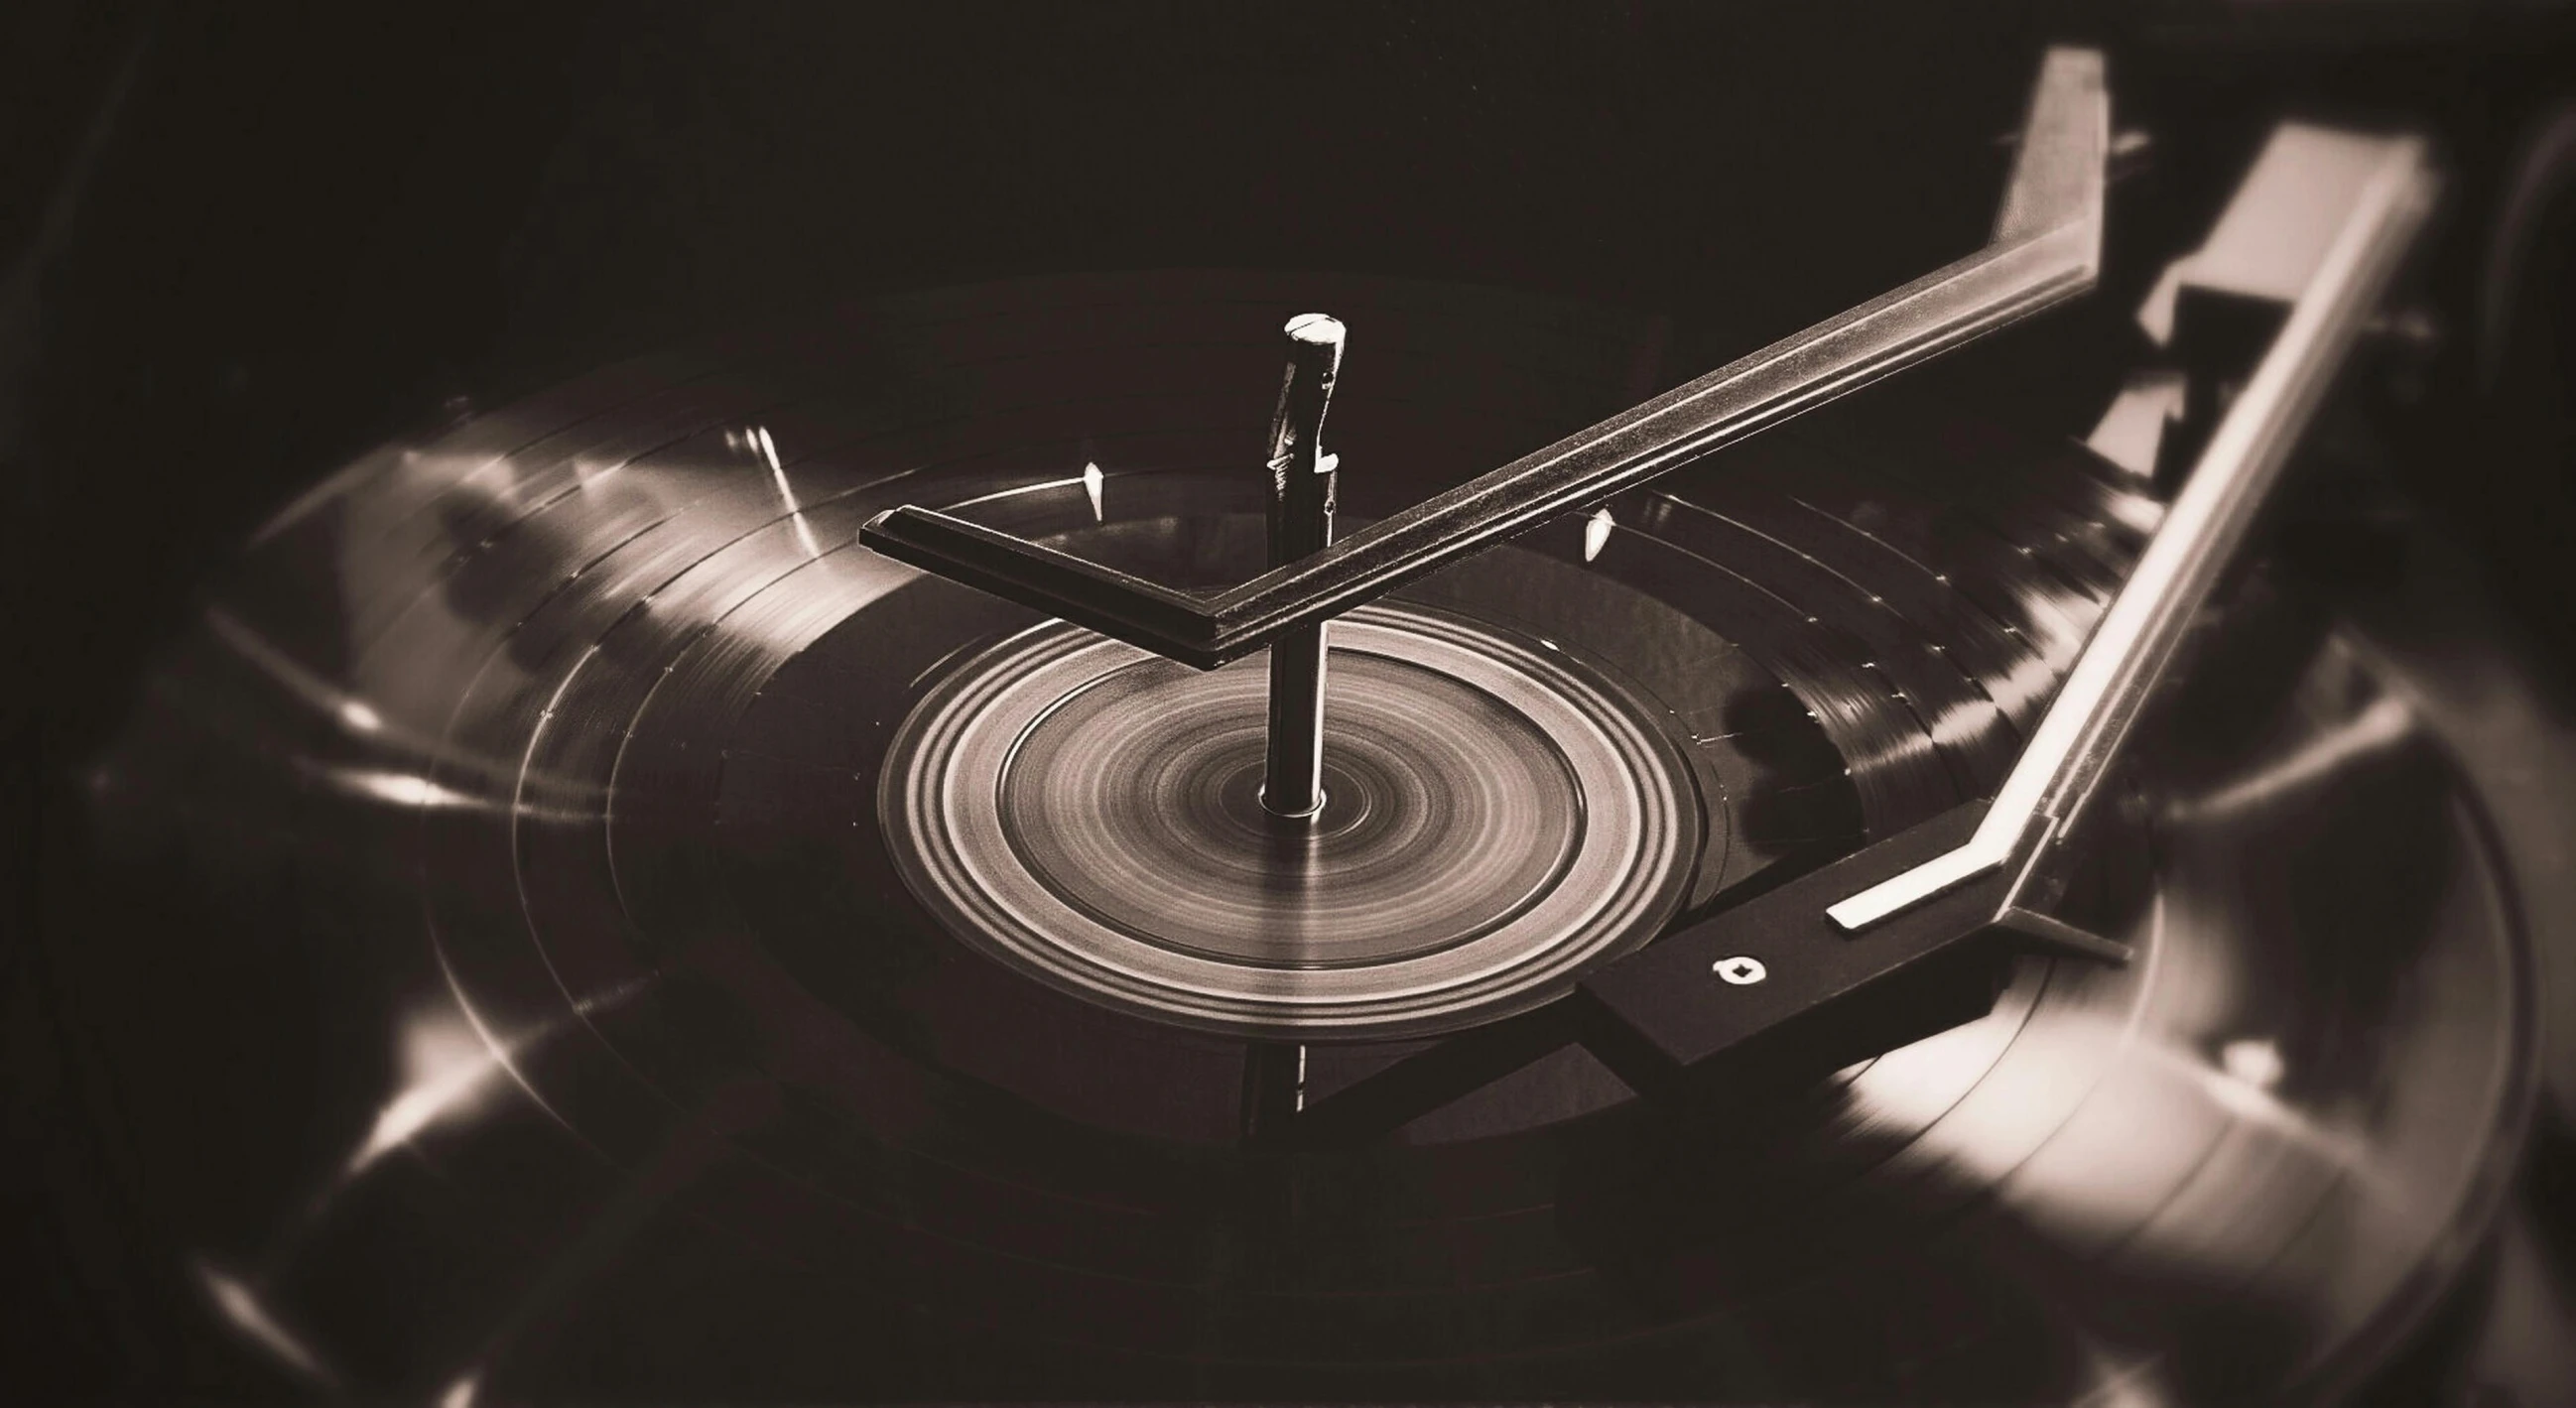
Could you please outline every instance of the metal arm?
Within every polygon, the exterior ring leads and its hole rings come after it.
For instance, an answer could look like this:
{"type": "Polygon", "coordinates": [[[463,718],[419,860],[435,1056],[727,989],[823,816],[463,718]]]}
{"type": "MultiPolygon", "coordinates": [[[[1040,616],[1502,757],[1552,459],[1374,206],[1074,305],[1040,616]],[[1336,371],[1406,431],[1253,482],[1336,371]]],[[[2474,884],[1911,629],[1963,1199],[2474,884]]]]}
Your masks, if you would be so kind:
{"type": "Polygon", "coordinates": [[[932,510],[907,506],[879,515],[860,530],[861,541],[877,551],[1201,668],[1212,668],[1360,605],[1463,555],[1652,479],[1698,457],[2090,289],[2099,270],[2108,112],[2101,56],[2089,50],[2056,49],[2042,67],[1992,241],[1976,253],[1250,581],[1210,595],[1175,592],[932,510]]]}
{"type": "Polygon", "coordinates": [[[2237,397],[1993,803],[1969,802],[1665,937],[1584,977],[1573,1011],[1583,1042],[1640,1091],[1693,1098],[1759,1071],[1790,1079],[1816,1075],[1979,1016],[1992,1007],[2004,955],[2034,942],[2121,962],[2127,946],[2080,931],[2022,903],[2051,846],[2079,816],[2224,564],[2245,536],[2257,509],[2422,225],[2436,186],[2419,139],[2384,139],[2333,216],[2332,232],[2268,350],[2237,397]]]}
{"type": "Polygon", "coordinates": [[[2337,234],[2244,390],[2239,394],[1968,842],[1829,906],[1828,915],[1846,931],[1863,928],[1999,866],[2071,828],[2172,657],[2179,640],[2253,520],[2255,512],[2431,207],[2436,184],[2420,138],[2391,138],[2337,234]]]}

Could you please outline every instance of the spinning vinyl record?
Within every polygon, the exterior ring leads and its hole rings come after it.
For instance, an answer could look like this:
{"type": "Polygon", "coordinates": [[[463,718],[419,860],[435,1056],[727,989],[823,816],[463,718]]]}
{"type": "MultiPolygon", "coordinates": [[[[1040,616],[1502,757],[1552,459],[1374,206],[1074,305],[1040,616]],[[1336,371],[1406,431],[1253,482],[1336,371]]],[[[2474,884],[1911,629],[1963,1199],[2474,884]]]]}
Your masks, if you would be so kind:
{"type": "Polygon", "coordinates": [[[2350,1384],[2429,1309],[2490,1216],[2526,1114],[2533,1002],[2514,865],[2408,655],[2295,578],[2255,569],[2230,590],[2211,667],[2158,707],[2094,821],[2064,912],[2131,949],[2126,965],[2040,952],[2012,960],[1985,1014],[1815,1080],[1748,1081],[1688,1108],[1641,1097],[1557,1020],[1586,972],[1996,788],[2164,509],[2150,482],[2013,413],[2010,398],[1873,394],[1464,559],[1330,625],[1320,813],[1289,840],[1262,820],[1262,655],[1202,672],[896,562],[855,537],[896,505],[930,506],[1171,588],[1218,587],[1259,573],[1282,320],[1327,308],[1352,330],[1330,424],[1346,532],[1637,401],[1669,380],[1645,319],[1522,295],[1345,277],[1173,274],[1024,281],[877,302],[783,332],[625,364],[355,463],[276,514],[213,585],[89,784],[103,853],[94,901],[128,920],[77,960],[130,1112],[133,1156],[211,1314],[311,1386],[422,1399],[1568,1396],[1793,1401],[2270,1401],[2350,1384]],[[1280,1136],[1327,1109],[1358,1110],[1332,1140],[1280,1136]]]}

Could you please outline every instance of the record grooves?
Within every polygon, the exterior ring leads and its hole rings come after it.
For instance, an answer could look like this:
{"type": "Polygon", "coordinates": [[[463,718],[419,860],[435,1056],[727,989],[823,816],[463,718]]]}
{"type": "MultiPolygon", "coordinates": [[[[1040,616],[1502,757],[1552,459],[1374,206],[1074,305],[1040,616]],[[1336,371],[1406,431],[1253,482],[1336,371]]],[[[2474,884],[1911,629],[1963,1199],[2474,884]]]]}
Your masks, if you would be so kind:
{"type": "MultiPolygon", "coordinates": [[[[1367,340],[1331,415],[1357,523],[1622,405],[1638,322],[1598,310],[1449,287],[1273,276],[1168,275],[997,285],[863,307],[808,332],[620,368],[352,468],[269,527],[168,666],[98,786],[107,834],[311,882],[330,902],[297,944],[361,944],[383,985],[337,995],[353,1024],[408,1034],[409,1123],[342,1128],[352,1150],[306,1204],[216,1218],[205,1257],[337,1381],[544,1395],[848,1390],[950,1397],[1472,1394],[2045,1400],[2149,1381],[2172,1393],[2308,1381],[2357,1356],[2511,1141],[2528,1033],[2513,885],[2437,735],[2350,627],[2291,604],[2241,620],[2308,622],[2218,708],[2178,701],[2136,765],[2070,905],[2138,951],[2126,969],[2043,955],[2016,961],[1990,1014],[1834,1075],[1694,1117],[1642,1102],[1549,1015],[1564,974],[1994,788],[2130,561],[2154,503],[2116,466],[1981,425],[1974,453],[1932,453],[1959,412],[1877,396],[1862,415],[1772,433],[1714,460],[1465,561],[1343,624],[1343,783],[1491,822],[1433,827],[1367,912],[1424,916],[1374,929],[1325,910],[1312,962],[1268,956],[1260,876],[1183,873],[1243,811],[1259,748],[1235,670],[1188,672],[874,555],[853,537],[881,509],[926,502],[1182,587],[1236,581],[1260,565],[1258,444],[1282,315],[1329,305],[1367,340]],[[1359,1021],[1195,1012],[1170,989],[1106,988],[1077,966],[1129,950],[1297,983],[1352,981],[1371,1009],[1375,968],[1473,953],[1564,892],[1589,902],[1501,949],[1527,973],[1359,1021]],[[1345,1093],[1367,1137],[1291,1148],[1245,1137],[1263,1081],[1320,1110],[1345,1093]],[[1559,886],[1601,844],[1629,887],[1559,886]],[[944,844],[985,870],[973,884],[923,869],[944,844]],[[680,1326],[729,1346],[718,1371],[673,1342],[680,1326]],[[387,1321],[463,1327],[414,1343],[387,1321]]],[[[215,1045],[240,1017],[198,1008],[183,1023],[215,1045]]]]}
{"type": "Polygon", "coordinates": [[[1018,639],[958,668],[916,710],[890,749],[879,811],[909,886],[958,936],[1035,977],[1170,1021],[1262,1035],[1348,1039],[1472,1025],[1561,995],[1582,963],[1643,941],[1672,914],[1691,878],[1699,805],[1680,759],[1652,716],[1621,715],[1615,696],[1575,673],[1543,642],[1518,643],[1414,609],[1366,609],[1335,628],[1323,811],[1289,831],[1262,813],[1260,671],[1240,666],[1202,675],[1066,627],[1018,639]]]}

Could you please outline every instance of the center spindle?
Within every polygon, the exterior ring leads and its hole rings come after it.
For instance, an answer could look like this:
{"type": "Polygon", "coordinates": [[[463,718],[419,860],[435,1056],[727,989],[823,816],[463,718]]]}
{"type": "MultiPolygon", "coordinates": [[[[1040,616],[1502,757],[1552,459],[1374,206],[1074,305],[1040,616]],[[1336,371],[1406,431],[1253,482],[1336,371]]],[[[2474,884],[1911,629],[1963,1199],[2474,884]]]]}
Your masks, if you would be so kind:
{"type": "MultiPolygon", "coordinates": [[[[1294,563],[1331,543],[1337,484],[1337,457],[1321,453],[1319,439],[1347,333],[1343,323],[1327,315],[1309,312],[1290,319],[1284,329],[1289,355],[1271,435],[1269,466],[1273,480],[1268,509],[1268,560],[1273,568],[1294,563]]],[[[1284,819],[1311,819],[1322,810],[1322,733],[1328,623],[1318,623],[1283,634],[1269,648],[1268,712],[1265,780],[1260,800],[1266,812],[1284,819]]]]}

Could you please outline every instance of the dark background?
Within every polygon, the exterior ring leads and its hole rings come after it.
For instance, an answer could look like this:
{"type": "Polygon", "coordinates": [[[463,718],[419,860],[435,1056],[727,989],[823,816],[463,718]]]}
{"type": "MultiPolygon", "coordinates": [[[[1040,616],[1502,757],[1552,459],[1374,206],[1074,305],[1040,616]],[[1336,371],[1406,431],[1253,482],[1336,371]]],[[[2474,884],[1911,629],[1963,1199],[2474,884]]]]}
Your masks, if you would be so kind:
{"type": "Polygon", "coordinates": [[[89,1386],[132,1381],[219,1353],[123,1279],[155,1234],[119,1192],[112,1096],[91,1086],[76,1024],[48,996],[42,945],[81,893],[73,776],[117,728],[141,664],[233,542],[294,491],[362,450],[620,357],[879,293],[1021,274],[1172,266],[1325,269],[1523,287],[1672,315],[1676,374],[1693,373],[1967,251],[1982,239],[2037,52],[2050,39],[2107,39],[2121,126],[2144,122],[2158,143],[2114,211],[2131,231],[2199,220],[2280,110],[2431,124],[2455,176],[2426,287],[2445,334],[2410,454],[2427,507],[2483,553],[2545,652],[2568,649],[2565,334],[2567,198],[2527,203],[2518,281],[2481,316],[2520,156],[2568,90],[2570,26],[2561,7],[2517,5],[1327,5],[1154,4],[161,6],[22,1],[0,33],[0,448],[6,466],[9,828],[6,1163],[30,1206],[0,1214],[0,1261],[28,1279],[12,1357],[89,1386]]]}
{"type": "Polygon", "coordinates": [[[2529,5],[1612,4],[1211,6],[1128,2],[1084,5],[458,4],[412,7],[33,4],[13,23],[0,221],[9,274],[0,321],[0,434],[19,511],[10,516],[65,707],[49,722],[94,746],[135,658],[232,541],[291,492],[369,446],[621,357],[875,293],[1029,273],[1173,266],[1326,269],[1533,288],[1675,316],[1688,371],[1750,348],[1967,250],[1982,238],[2038,49],[2055,38],[2109,40],[2122,125],[2145,123],[2160,142],[2140,207],[2233,178],[2266,117],[2286,108],[2368,120],[2437,120],[2456,172],[2442,296],[2467,322],[2504,166],[2569,69],[2563,12],[2529,5]]]}

